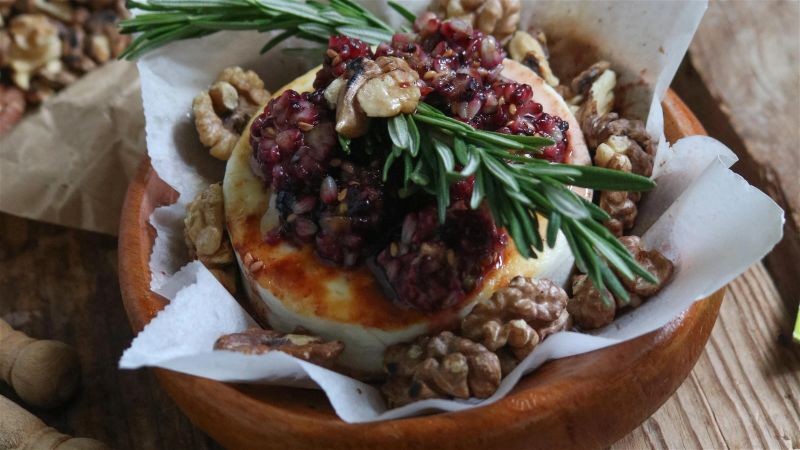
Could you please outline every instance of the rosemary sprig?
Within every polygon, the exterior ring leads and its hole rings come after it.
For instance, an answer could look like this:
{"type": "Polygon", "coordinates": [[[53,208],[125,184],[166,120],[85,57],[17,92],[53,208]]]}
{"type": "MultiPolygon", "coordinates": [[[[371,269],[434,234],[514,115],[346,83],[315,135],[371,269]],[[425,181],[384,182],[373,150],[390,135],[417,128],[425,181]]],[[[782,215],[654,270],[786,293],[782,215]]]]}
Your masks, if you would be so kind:
{"type": "MultiPolygon", "coordinates": [[[[617,239],[601,223],[610,217],[596,205],[571,191],[569,185],[585,187],[598,190],[647,191],[655,185],[650,179],[627,173],[600,168],[551,163],[530,157],[538,148],[552,144],[551,140],[537,136],[517,136],[477,130],[469,125],[447,116],[431,105],[420,103],[415,114],[395,116],[387,121],[387,130],[392,146],[384,165],[384,179],[396,162],[402,162],[403,197],[421,189],[436,197],[440,222],[444,220],[450,202],[449,187],[455,181],[471,176],[476,178],[469,207],[478,208],[485,200],[496,222],[507,230],[523,256],[534,257],[547,246],[554,247],[559,230],[565,236],[579,269],[588,275],[602,293],[605,286],[621,300],[627,301],[629,297],[614,271],[629,279],[638,275],[651,282],[658,281],[637,263],[617,239]],[[548,219],[545,235],[540,234],[538,219],[540,215],[548,219]]],[[[391,39],[396,30],[352,0],[307,1],[285,0],[150,0],[128,2],[129,7],[144,11],[120,24],[123,33],[139,33],[122,57],[131,59],[173,41],[199,37],[225,30],[281,31],[262,47],[263,53],[292,36],[326,44],[330,35],[343,34],[376,45],[391,39]]],[[[393,9],[410,22],[416,18],[399,3],[388,2],[393,9]]],[[[351,140],[339,136],[339,142],[346,153],[352,152],[351,140]]]]}
{"type": "Polygon", "coordinates": [[[652,275],[640,266],[625,248],[600,222],[610,218],[604,210],[569,189],[568,185],[639,192],[651,189],[654,185],[651,179],[604,168],[551,163],[522,154],[553,143],[547,138],[497,134],[476,129],[444,114],[427,104],[420,104],[415,114],[396,116],[388,120],[388,132],[393,148],[384,165],[384,179],[394,163],[400,160],[413,171],[403,170],[403,186],[418,185],[436,197],[440,222],[444,220],[450,200],[449,186],[453,182],[473,175],[475,179],[470,206],[477,209],[485,199],[498,225],[505,228],[514,241],[519,252],[526,257],[534,257],[547,246],[554,247],[559,229],[564,234],[580,270],[588,274],[599,289],[606,287],[618,298],[626,302],[630,298],[611,267],[628,279],[638,275],[656,283],[652,275]],[[540,235],[537,214],[549,219],[545,237],[540,235]],[[456,163],[463,168],[456,172],[456,163]],[[420,141],[420,136],[430,137],[420,141]]]}
{"type": "MultiPolygon", "coordinates": [[[[290,37],[297,37],[326,44],[330,35],[341,34],[360,39],[374,45],[391,40],[392,35],[397,31],[372,13],[351,0],[332,0],[327,4],[310,0],[306,2],[287,0],[150,0],[146,1],[128,0],[128,8],[142,10],[137,16],[120,22],[120,28],[123,33],[140,33],[123,54],[123,58],[132,59],[173,41],[200,37],[224,30],[255,30],[264,32],[278,30],[283,31],[267,42],[262,49],[262,54],[290,37]]],[[[392,8],[407,17],[410,13],[397,3],[392,8]]]]}

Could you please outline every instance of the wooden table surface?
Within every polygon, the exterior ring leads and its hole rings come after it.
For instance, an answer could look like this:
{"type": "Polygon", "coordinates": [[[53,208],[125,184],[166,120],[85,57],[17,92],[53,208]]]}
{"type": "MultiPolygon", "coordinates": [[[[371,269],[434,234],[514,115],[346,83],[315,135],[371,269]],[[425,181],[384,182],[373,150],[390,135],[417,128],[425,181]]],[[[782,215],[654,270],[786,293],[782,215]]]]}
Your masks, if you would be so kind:
{"type": "MultiPolygon", "coordinates": [[[[786,237],[771,255],[730,284],[708,346],[688,379],[659,411],[613,447],[621,449],[664,448],[800,448],[800,345],[791,343],[791,329],[800,299],[800,177],[800,1],[712,3],[673,87],[696,113],[711,134],[729,145],[741,158],[735,169],[767,192],[787,210],[786,237]]],[[[70,434],[97,438],[118,449],[213,449],[220,448],[185,418],[157,384],[149,371],[119,371],[115,363],[133,338],[123,309],[118,286],[116,238],[24,220],[0,214],[0,317],[32,336],[64,340],[79,349],[83,371],[83,388],[72,402],[54,411],[33,411],[50,425],[70,434]]],[[[0,384],[0,394],[18,400],[8,388],[0,384]]]]}

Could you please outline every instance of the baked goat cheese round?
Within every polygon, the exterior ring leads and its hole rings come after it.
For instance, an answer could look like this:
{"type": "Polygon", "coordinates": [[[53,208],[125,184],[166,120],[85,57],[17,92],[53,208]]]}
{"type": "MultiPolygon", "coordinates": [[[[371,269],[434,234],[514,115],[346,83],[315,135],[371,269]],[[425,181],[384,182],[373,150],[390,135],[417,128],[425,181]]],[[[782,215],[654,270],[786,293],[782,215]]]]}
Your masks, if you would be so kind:
{"type": "MultiPolygon", "coordinates": [[[[339,340],[345,344],[345,349],[338,362],[342,369],[356,376],[369,378],[381,372],[384,351],[387,346],[406,341],[450,327],[467,314],[476,302],[487,297],[518,275],[550,279],[564,285],[572,269],[573,258],[563,235],[559,235],[555,246],[544,250],[534,259],[526,259],[519,254],[510,239],[501,252],[500,263],[489,271],[472,291],[456,305],[440,311],[426,312],[401,307],[392,302],[384,293],[374,275],[365,264],[350,268],[335,267],[322,261],[309,245],[299,247],[283,241],[275,243],[265,240],[266,234],[274,224],[270,190],[261,178],[255,174],[251,160],[250,129],[248,125],[227,164],[223,187],[227,226],[242,274],[251,308],[261,321],[281,332],[292,332],[299,328],[329,340],[339,340]]],[[[569,123],[569,163],[586,165],[591,161],[579,126],[563,99],[529,68],[506,58],[503,73],[505,77],[533,86],[534,100],[542,104],[545,112],[558,116],[569,123]]],[[[310,92],[318,67],[275,92],[273,97],[288,89],[300,92],[310,92]]],[[[547,225],[545,218],[539,217],[540,231],[543,235],[547,225]]],[[[581,190],[582,195],[591,195],[589,191],[581,190]]]]}

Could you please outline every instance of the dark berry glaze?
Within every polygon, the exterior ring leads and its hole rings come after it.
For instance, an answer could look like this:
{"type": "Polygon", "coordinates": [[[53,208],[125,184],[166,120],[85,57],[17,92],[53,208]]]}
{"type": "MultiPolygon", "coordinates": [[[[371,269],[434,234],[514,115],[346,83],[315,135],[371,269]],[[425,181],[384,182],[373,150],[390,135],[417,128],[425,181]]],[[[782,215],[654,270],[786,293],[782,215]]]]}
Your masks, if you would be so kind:
{"type": "Polygon", "coordinates": [[[399,305],[430,313],[455,306],[480,286],[487,273],[501,264],[501,256],[508,240],[506,233],[497,227],[486,205],[473,210],[468,206],[473,184],[472,178],[454,183],[450,189],[451,202],[444,223],[440,223],[432,197],[423,193],[401,198],[397,171],[391,171],[385,183],[381,172],[390,144],[387,137],[375,136],[353,140],[351,153],[343,152],[334,129],[335,112],[328,106],[322,94],[331,81],[343,74],[351,60],[391,55],[404,59],[419,75],[422,100],[479,129],[524,135],[547,135],[555,141],[541,156],[553,162],[563,162],[567,155],[567,121],[543,112],[541,104],[534,101],[531,87],[501,77],[502,64],[505,54],[498,42],[459,21],[441,21],[434,15],[425,13],[414,24],[415,33],[395,35],[390,43],[380,44],[374,53],[365,42],[342,36],[331,36],[322,69],[317,73],[312,93],[299,93],[289,90],[272,99],[251,126],[250,142],[256,167],[274,195],[280,223],[266,235],[267,241],[313,246],[318,257],[329,264],[347,268],[367,263],[391,299],[399,305]]]}

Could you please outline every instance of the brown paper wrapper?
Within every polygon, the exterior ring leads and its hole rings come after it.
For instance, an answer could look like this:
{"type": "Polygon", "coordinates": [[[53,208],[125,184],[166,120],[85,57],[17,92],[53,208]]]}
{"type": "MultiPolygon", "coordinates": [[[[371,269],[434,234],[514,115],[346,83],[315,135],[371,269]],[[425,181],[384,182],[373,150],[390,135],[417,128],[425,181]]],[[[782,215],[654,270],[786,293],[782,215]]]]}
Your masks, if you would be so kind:
{"type": "Polygon", "coordinates": [[[91,72],[41,105],[39,109],[25,117],[15,128],[0,138],[0,210],[26,218],[115,235],[126,188],[145,152],[144,122],[138,73],[134,64],[117,60],[91,72]]]}

